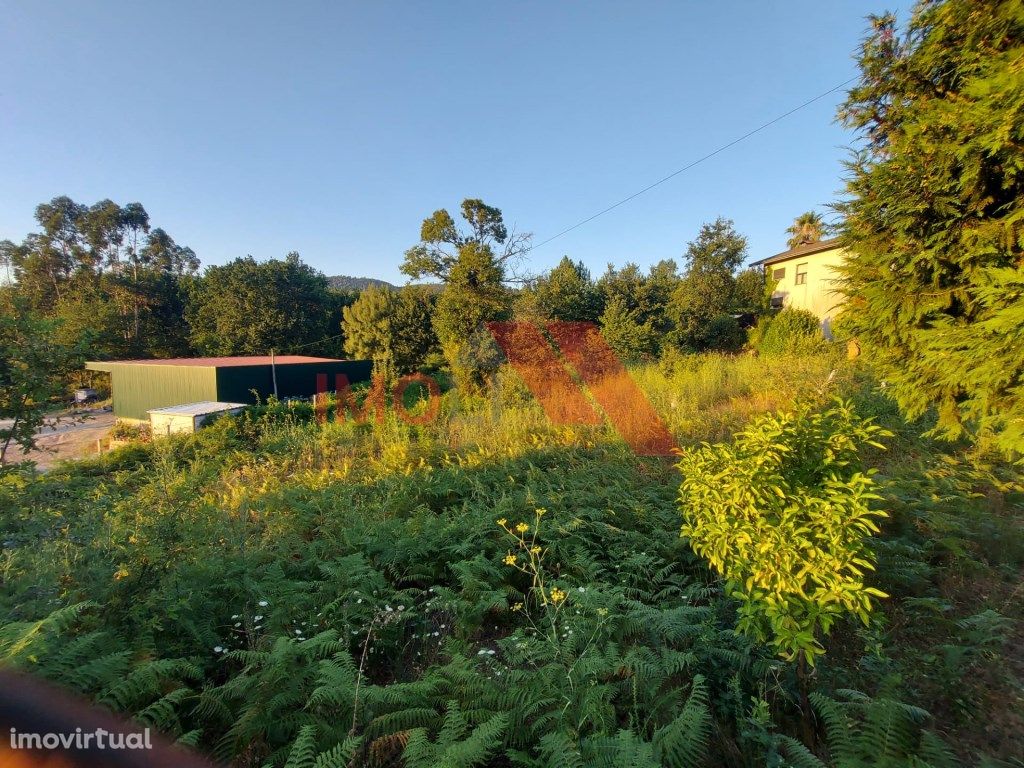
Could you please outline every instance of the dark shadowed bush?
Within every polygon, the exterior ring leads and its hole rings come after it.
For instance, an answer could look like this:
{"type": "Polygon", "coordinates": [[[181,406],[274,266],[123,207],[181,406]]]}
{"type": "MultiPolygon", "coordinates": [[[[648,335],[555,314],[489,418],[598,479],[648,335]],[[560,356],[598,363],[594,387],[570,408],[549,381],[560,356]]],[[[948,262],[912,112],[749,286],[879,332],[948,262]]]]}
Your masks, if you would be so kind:
{"type": "Polygon", "coordinates": [[[722,314],[713,319],[708,326],[705,337],[707,348],[714,351],[733,352],[740,350],[746,340],[746,336],[737,319],[730,315],[722,314]]]}

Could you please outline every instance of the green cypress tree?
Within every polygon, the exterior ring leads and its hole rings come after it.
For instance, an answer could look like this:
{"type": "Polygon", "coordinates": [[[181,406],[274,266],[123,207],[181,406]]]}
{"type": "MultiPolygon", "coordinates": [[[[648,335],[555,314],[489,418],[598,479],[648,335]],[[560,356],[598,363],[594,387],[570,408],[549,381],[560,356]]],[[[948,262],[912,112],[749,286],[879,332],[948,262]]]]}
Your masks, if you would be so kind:
{"type": "Polygon", "coordinates": [[[431,313],[434,298],[426,289],[412,286],[395,291],[385,288],[371,287],[361,293],[352,305],[344,307],[342,327],[345,337],[345,352],[355,357],[374,360],[374,372],[387,378],[413,371],[421,364],[437,342],[431,326],[431,313]]]}
{"type": "Polygon", "coordinates": [[[638,310],[629,309],[622,296],[614,296],[608,303],[600,319],[601,335],[618,356],[625,361],[634,361],[653,356],[657,347],[657,335],[649,323],[641,323],[638,318],[638,310]]]}
{"type": "Polygon", "coordinates": [[[847,302],[844,318],[890,385],[888,390],[912,418],[936,407],[939,419],[936,433],[952,438],[968,432],[989,437],[1008,454],[1024,452],[1024,142],[1024,6],[1017,0],[949,0],[920,3],[902,34],[892,15],[872,17],[872,28],[860,49],[861,78],[838,113],[842,121],[862,134],[863,144],[849,161],[848,198],[837,206],[845,219],[840,234],[851,253],[844,271],[847,302]]]}
{"type": "Polygon", "coordinates": [[[582,262],[574,262],[566,255],[556,267],[522,292],[521,301],[535,307],[536,311],[541,317],[567,321],[596,321],[601,314],[603,307],[603,297],[593,282],[590,272],[582,262]]]}
{"type": "Polygon", "coordinates": [[[597,287],[602,297],[602,305],[607,306],[617,299],[622,302],[625,309],[635,313],[635,319],[639,324],[648,326],[659,338],[672,329],[673,323],[668,311],[671,296],[680,284],[678,266],[674,260],[666,259],[652,265],[646,275],[642,273],[638,265],[631,262],[616,270],[610,263],[606,272],[597,282],[597,287]]]}
{"type": "Polygon", "coordinates": [[[696,238],[688,244],[684,277],[672,294],[668,310],[674,324],[672,339],[679,348],[692,350],[736,347],[737,333],[728,329],[728,317],[733,308],[736,285],[736,274],[745,259],[747,251],[747,239],[736,231],[731,220],[720,217],[713,222],[704,224],[696,238]]]}

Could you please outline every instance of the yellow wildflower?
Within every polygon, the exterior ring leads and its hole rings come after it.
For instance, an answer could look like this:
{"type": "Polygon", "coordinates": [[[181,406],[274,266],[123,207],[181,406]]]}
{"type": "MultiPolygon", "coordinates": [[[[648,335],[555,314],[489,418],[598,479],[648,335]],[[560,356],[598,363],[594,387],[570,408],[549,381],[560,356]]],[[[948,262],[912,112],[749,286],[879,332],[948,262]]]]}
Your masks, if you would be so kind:
{"type": "Polygon", "coordinates": [[[507,565],[512,566],[516,565],[517,559],[515,555],[509,553],[504,559],[504,563],[507,565]]]}
{"type": "Polygon", "coordinates": [[[114,580],[120,580],[128,576],[129,572],[125,566],[121,566],[114,574],[114,580]]]}
{"type": "Polygon", "coordinates": [[[526,524],[521,522],[516,525],[516,531],[520,533],[524,533],[529,530],[529,526],[526,524]]]}
{"type": "Polygon", "coordinates": [[[519,602],[518,602],[513,605],[512,610],[515,611],[520,611],[524,608],[523,603],[519,602]]]}
{"type": "Polygon", "coordinates": [[[551,590],[550,597],[551,601],[557,605],[565,600],[567,596],[567,592],[563,591],[556,587],[551,590]]]}
{"type": "Polygon", "coordinates": [[[543,516],[548,511],[544,508],[536,508],[535,513],[539,516],[543,516]]]}
{"type": "Polygon", "coordinates": [[[541,551],[541,547],[537,546],[533,546],[529,550],[531,554],[536,555],[540,553],[541,551]]]}
{"type": "Polygon", "coordinates": [[[501,518],[496,521],[499,526],[504,527],[505,527],[507,523],[507,519],[505,518],[501,518]]]}

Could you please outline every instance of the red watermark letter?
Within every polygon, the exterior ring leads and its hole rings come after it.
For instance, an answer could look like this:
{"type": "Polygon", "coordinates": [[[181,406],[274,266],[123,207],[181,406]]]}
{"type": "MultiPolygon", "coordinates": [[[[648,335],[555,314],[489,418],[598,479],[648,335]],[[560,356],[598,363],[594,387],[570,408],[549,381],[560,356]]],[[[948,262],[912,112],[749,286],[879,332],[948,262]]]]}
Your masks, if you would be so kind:
{"type": "MultiPolygon", "coordinates": [[[[562,355],[562,360],[540,327],[528,322],[491,322],[486,326],[510,363],[553,423],[561,425],[578,424],[595,425],[601,423],[601,415],[586,396],[587,391],[620,435],[637,454],[647,456],[671,456],[677,446],[667,427],[593,323],[556,321],[546,324],[546,330],[562,355]],[[573,379],[572,370],[578,376],[581,383],[573,379]]],[[[399,418],[411,425],[424,425],[434,420],[440,411],[440,389],[435,380],[423,374],[417,373],[401,377],[392,389],[392,404],[399,418]],[[420,384],[428,390],[428,403],[423,413],[415,417],[404,405],[404,394],[412,384],[420,384]]],[[[377,422],[383,422],[387,396],[382,380],[374,379],[362,407],[358,406],[347,377],[343,374],[335,374],[337,418],[343,419],[348,411],[359,424],[366,421],[372,409],[377,422]]],[[[314,407],[317,422],[324,423],[327,418],[327,374],[317,374],[314,407]]]]}
{"type": "MultiPolygon", "coordinates": [[[[568,362],[572,365],[613,426],[637,454],[648,456],[670,456],[676,444],[662,420],[593,323],[557,321],[547,324],[547,330],[568,362]]],[[[537,328],[530,323],[492,323],[488,325],[496,341],[533,395],[539,400],[548,416],[556,423],[597,423],[599,418],[537,328]]]]}
{"type": "Polygon", "coordinates": [[[486,326],[512,366],[541,405],[547,417],[557,425],[579,424],[599,424],[601,420],[563,364],[557,357],[539,329],[531,323],[521,322],[491,322],[486,326]]]}
{"type": "MultiPolygon", "coordinates": [[[[400,419],[414,425],[423,425],[435,419],[440,409],[440,390],[433,378],[417,373],[401,377],[392,388],[392,404],[400,419]],[[422,384],[428,391],[428,402],[426,410],[418,416],[413,416],[404,405],[404,393],[412,384],[422,384]]],[[[385,388],[382,379],[374,379],[362,406],[358,405],[347,376],[339,372],[335,376],[336,418],[342,420],[348,412],[357,423],[365,423],[372,410],[378,424],[384,420],[386,408],[385,388]]],[[[316,421],[321,424],[327,421],[328,385],[328,374],[316,374],[316,393],[314,397],[314,413],[316,421]]]]}

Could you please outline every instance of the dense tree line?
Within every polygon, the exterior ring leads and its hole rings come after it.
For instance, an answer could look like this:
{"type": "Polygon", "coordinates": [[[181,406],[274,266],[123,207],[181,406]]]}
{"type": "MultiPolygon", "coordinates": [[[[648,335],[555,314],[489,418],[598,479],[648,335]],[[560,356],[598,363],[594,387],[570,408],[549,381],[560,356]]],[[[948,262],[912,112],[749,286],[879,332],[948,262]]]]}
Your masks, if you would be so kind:
{"type": "MultiPolygon", "coordinates": [[[[479,387],[497,359],[483,323],[510,318],[596,321],[615,350],[626,359],[652,358],[668,351],[736,350],[745,341],[742,324],[767,311],[765,278],[760,270],[743,270],[748,243],[725,218],[705,224],[685,249],[682,266],[666,259],[643,271],[634,263],[609,268],[596,280],[582,262],[565,258],[547,274],[525,281],[515,271],[530,247],[530,236],[508,230],[500,210],[476,198],[462,201],[462,228],[448,211],[439,209],[421,223],[420,242],[407,251],[401,269],[409,278],[436,281],[431,289],[332,290],[326,278],[294,255],[260,263],[247,256],[200,273],[197,254],[152,223],[143,205],[102,200],[87,206],[62,195],[36,207],[38,229],[19,243],[0,241],[3,311],[46,321],[52,343],[100,358],[305,351],[371,357],[384,373],[412,370],[440,352],[459,386],[479,387]]],[[[841,321],[890,382],[890,391],[911,416],[936,409],[942,433],[990,435],[1005,451],[1020,451],[1022,402],[1021,237],[1022,119],[1024,93],[1018,61],[1024,44],[1024,24],[1013,2],[951,0],[922,5],[903,34],[891,16],[877,17],[859,55],[863,75],[838,115],[863,138],[849,164],[848,197],[836,206],[841,216],[838,234],[849,255],[845,270],[848,309],[841,321]]],[[[833,234],[819,215],[808,211],[787,230],[790,248],[833,234]]]]}
{"type": "Polygon", "coordinates": [[[50,323],[52,342],[68,346],[83,345],[89,357],[102,359],[155,358],[195,354],[266,354],[271,348],[286,352],[299,347],[312,353],[337,354],[341,351],[338,329],[342,307],[354,299],[354,292],[331,289],[325,276],[302,262],[297,253],[259,263],[249,256],[199,272],[199,259],[191,248],[178,244],[166,230],[153,226],[142,203],[117,204],[106,199],[88,207],[63,196],[37,206],[35,216],[39,229],[19,243],[0,241],[0,257],[7,281],[3,288],[5,314],[27,314],[50,323]]]}
{"type": "Polygon", "coordinates": [[[526,280],[514,273],[529,248],[529,236],[508,231],[500,210],[477,199],[466,199],[461,206],[462,229],[449,212],[441,208],[421,223],[420,242],[406,252],[401,270],[412,279],[430,279],[437,283],[394,289],[384,283],[360,291],[334,289],[325,275],[303,263],[297,253],[259,263],[249,255],[199,273],[199,259],[190,248],[178,244],[166,230],[154,226],[140,202],[121,206],[107,199],[90,206],[59,196],[35,209],[39,229],[17,244],[4,240],[0,252],[8,276],[5,305],[47,323],[53,343],[102,359],[302,352],[374,359],[378,372],[388,377],[417,369],[430,359],[446,362],[458,386],[478,388],[501,359],[484,327],[487,321],[508,319],[589,321],[599,323],[612,347],[627,360],[651,358],[670,348],[693,351],[737,349],[745,340],[737,318],[764,310],[765,286],[760,270],[742,270],[748,245],[724,218],[704,226],[685,252],[683,270],[672,260],[661,261],[645,272],[632,262],[594,278],[582,262],[565,258],[547,274],[526,280]]]}
{"type": "Polygon", "coordinates": [[[458,385],[472,388],[480,385],[498,357],[483,323],[505,319],[586,321],[598,323],[607,341],[625,360],[652,359],[668,349],[737,351],[746,339],[741,323],[767,311],[767,288],[762,270],[742,268],[747,256],[747,242],[726,218],[704,225],[686,252],[682,271],[674,260],[663,260],[645,272],[633,262],[617,269],[613,264],[596,281],[583,262],[564,257],[550,272],[529,280],[510,280],[510,270],[528,249],[528,237],[507,232],[500,210],[475,199],[466,199],[461,212],[470,229],[461,232],[447,210],[438,210],[422,223],[421,243],[408,250],[401,270],[413,278],[431,277],[441,282],[437,291],[407,295],[408,287],[391,296],[387,290],[365,291],[344,314],[347,351],[378,360],[387,369],[410,370],[423,363],[433,350],[441,351],[458,385]]]}
{"type": "MultiPolygon", "coordinates": [[[[876,18],[843,119],[865,130],[866,146],[854,157],[840,236],[848,248],[846,326],[862,339],[875,371],[813,353],[779,366],[741,357],[699,359],[688,375],[662,373],[651,391],[672,402],[672,429],[685,447],[675,468],[621,450],[601,427],[584,443],[558,425],[524,421],[518,408],[469,408],[409,431],[387,423],[323,430],[311,406],[267,405],[184,435],[46,472],[0,472],[5,561],[0,593],[0,661],[53,680],[231,766],[584,766],[933,766],[1018,764],[1019,577],[1022,562],[1020,454],[1024,449],[1024,268],[1021,205],[1024,17],[1020,3],[950,0],[920,3],[905,38],[890,17],[876,18]],[[931,410],[946,435],[981,434],[1015,456],[1012,464],[967,444],[941,446],[879,398],[889,392],[912,417],[931,410]],[[770,403],[781,411],[749,418],[770,403]]],[[[492,361],[483,323],[499,319],[595,321],[624,358],[738,348],[744,321],[767,312],[764,274],[743,268],[748,244],[727,219],[705,223],[677,262],[612,267],[595,280],[583,263],[566,258],[547,274],[520,283],[514,271],[530,240],[506,230],[501,211],[471,198],[461,205],[462,226],[444,209],[426,219],[402,271],[438,284],[340,294],[295,255],[261,264],[248,257],[199,273],[188,248],[154,246],[142,206],[82,208],[60,197],[39,209],[41,232],[2,250],[13,281],[0,292],[0,418],[12,415],[15,427],[0,434],[0,465],[8,447],[29,441],[40,414],[31,410],[91,343],[117,344],[121,354],[160,354],[146,334],[164,309],[184,350],[214,353],[329,348],[341,326],[345,349],[393,377],[442,354],[460,387],[484,384],[492,361]],[[157,278],[174,285],[176,300],[148,291],[157,278]]],[[[792,336],[821,337],[817,317],[785,309],[759,328],[761,348],[793,353],[792,336]]],[[[820,217],[805,213],[788,229],[792,248],[829,234],[820,217]]]]}
{"type": "Polygon", "coordinates": [[[89,207],[62,196],[37,206],[35,215],[40,231],[28,235],[20,245],[7,241],[0,243],[0,252],[15,284],[7,290],[15,292],[33,314],[58,321],[58,339],[70,342],[70,336],[87,335],[93,355],[105,357],[171,356],[189,348],[186,326],[176,320],[181,317],[185,300],[182,277],[194,274],[199,263],[192,249],[178,245],[165,230],[151,226],[149,215],[140,203],[130,203],[122,207],[110,200],[102,200],[89,207]]]}
{"type": "Polygon", "coordinates": [[[201,279],[188,280],[188,300],[184,315],[193,347],[201,354],[222,355],[265,354],[271,349],[338,356],[341,348],[337,330],[342,308],[350,299],[351,294],[332,290],[323,274],[302,262],[298,253],[290,252],[284,260],[255,261],[251,256],[239,258],[225,265],[208,267],[201,279]]]}

